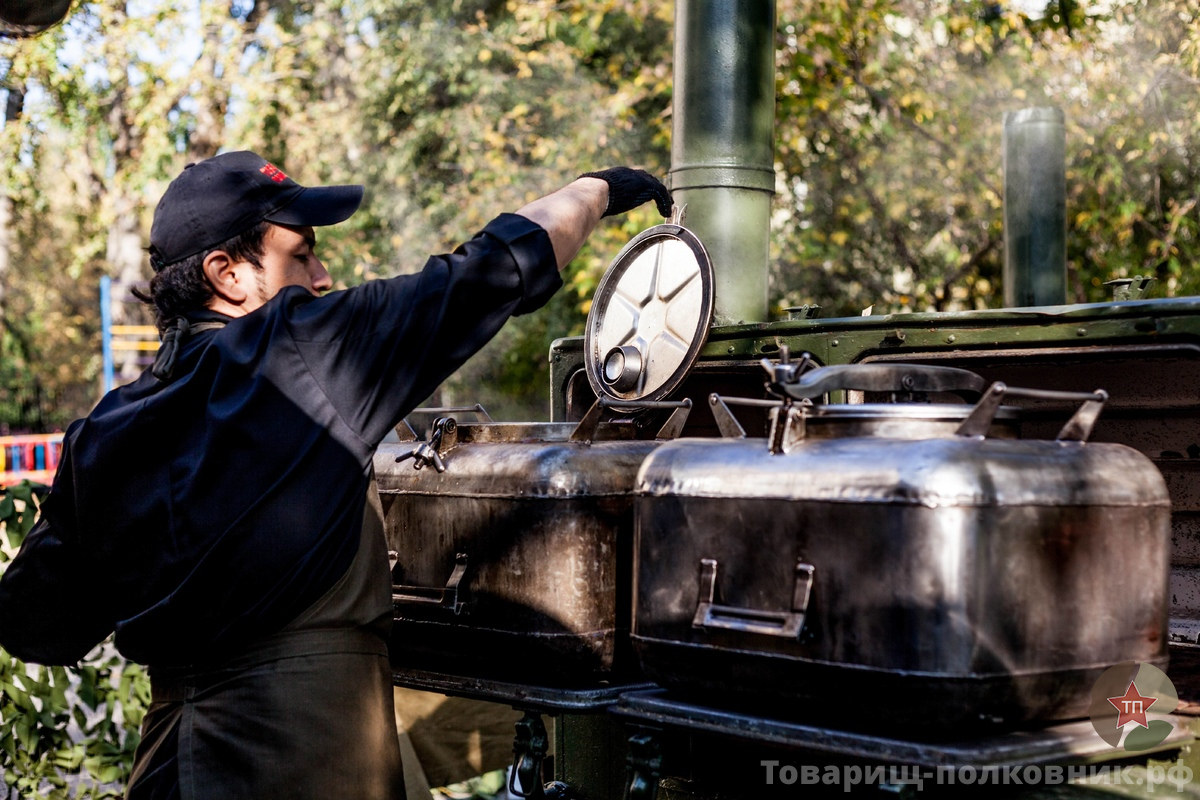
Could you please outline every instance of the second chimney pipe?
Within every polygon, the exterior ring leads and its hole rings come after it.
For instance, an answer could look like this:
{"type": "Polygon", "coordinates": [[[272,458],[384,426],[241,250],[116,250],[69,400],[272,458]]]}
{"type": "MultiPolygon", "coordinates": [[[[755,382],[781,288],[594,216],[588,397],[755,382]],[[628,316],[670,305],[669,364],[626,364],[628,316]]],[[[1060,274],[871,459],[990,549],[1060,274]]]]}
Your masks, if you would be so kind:
{"type": "Polygon", "coordinates": [[[1055,107],[1025,108],[1006,114],[1004,121],[1004,219],[1005,257],[1003,276],[1004,302],[1007,307],[1058,305],[1066,303],[1066,222],[1065,127],[1063,111],[1055,107]]]}

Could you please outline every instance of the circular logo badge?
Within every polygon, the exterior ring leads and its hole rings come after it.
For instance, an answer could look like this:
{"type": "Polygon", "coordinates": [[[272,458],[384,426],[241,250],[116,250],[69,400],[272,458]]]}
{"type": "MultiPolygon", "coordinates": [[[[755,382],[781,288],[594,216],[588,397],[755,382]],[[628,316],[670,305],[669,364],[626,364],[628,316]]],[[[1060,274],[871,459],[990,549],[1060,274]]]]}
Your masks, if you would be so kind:
{"type": "Polygon", "coordinates": [[[1089,714],[1093,726],[1100,737],[1112,747],[1121,747],[1128,752],[1138,752],[1152,748],[1164,741],[1174,728],[1173,724],[1164,718],[1176,709],[1179,703],[1177,691],[1165,672],[1148,663],[1124,662],[1106,670],[1097,681],[1092,690],[1089,714]]]}

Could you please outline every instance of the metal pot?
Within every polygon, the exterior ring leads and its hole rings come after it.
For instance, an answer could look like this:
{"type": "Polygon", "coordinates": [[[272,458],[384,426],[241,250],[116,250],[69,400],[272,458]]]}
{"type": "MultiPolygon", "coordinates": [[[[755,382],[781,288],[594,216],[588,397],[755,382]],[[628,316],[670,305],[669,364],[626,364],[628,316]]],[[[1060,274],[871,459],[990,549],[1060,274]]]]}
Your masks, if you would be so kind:
{"type": "MultiPolygon", "coordinates": [[[[633,420],[600,422],[607,405],[601,404],[580,424],[459,422],[451,415],[435,420],[429,441],[381,445],[374,461],[393,566],[394,625],[392,659],[397,666],[447,673],[555,684],[577,684],[636,672],[627,641],[631,589],[632,495],[638,467],[661,442],[645,438],[633,420]]],[[[676,436],[690,402],[662,404],[680,410],[657,435],[676,436]]]]}
{"type": "Polygon", "coordinates": [[[656,450],[644,464],[638,480],[634,646],[648,676],[670,687],[745,703],[792,704],[795,710],[847,724],[849,712],[880,713],[897,724],[1017,723],[1085,715],[1094,681],[1110,665],[1131,659],[1166,665],[1169,505],[1163,479],[1148,459],[1127,446],[1085,442],[1106,395],[1018,390],[994,383],[975,405],[806,405],[831,391],[922,395],[979,392],[983,380],[962,370],[890,364],[824,368],[800,376],[776,366],[773,388],[784,398],[773,411],[769,439],[679,440],[656,450]],[[1084,402],[1054,441],[1017,439],[1018,410],[999,405],[1005,395],[1084,402]]]}

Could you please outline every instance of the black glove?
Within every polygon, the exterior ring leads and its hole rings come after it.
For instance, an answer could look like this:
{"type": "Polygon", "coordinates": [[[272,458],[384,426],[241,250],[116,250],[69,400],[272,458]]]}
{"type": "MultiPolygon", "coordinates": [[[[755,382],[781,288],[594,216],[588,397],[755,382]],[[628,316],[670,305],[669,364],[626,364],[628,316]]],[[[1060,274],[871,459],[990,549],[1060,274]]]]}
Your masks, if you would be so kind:
{"type": "Polygon", "coordinates": [[[595,172],[587,173],[579,177],[590,177],[604,180],[609,186],[608,204],[604,213],[605,217],[624,213],[653,199],[660,214],[665,218],[671,215],[672,199],[669,190],[655,177],[643,170],[626,167],[615,167],[595,172]]]}

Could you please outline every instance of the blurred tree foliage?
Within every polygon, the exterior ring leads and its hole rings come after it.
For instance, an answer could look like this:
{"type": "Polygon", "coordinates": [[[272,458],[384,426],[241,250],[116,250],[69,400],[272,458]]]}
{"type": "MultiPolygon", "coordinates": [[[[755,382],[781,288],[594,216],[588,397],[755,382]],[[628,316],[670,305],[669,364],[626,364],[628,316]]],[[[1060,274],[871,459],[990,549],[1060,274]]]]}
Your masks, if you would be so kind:
{"type": "MultiPolygon", "coordinates": [[[[150,274],[134,243],[145,240],[153,204],[182,164],[223,149],[257,148],[303,182],[365,182],[365,208],[348,223],[322,232],[322,251],[340,286],[419,269],[428,254],[450,249],[491,219],[591,169],[628,162],[665,174],[669,166],[672,4],[650,0],[252,0],[189,4],[152,0],[94,0],[80,3],[65,25],[38,39],[0,43],[0,79],[9,99],[0,152],[0,314],[0,426],[50,429],[84,412],[96,397],[100,366],[96,283],[100,275],[150,274]]],[[[1004,112],[1035,105],[1060,105],[1068,120],[1069,262],[1075,300],[1104,300],[1103,281],[1123,275],[1155,274],[1161,295],[1194,293],[1200,169],[1200,26],[1189,0],[921,0],[778,0],[777,196],[772,235],[773,299],[777,307],[816,301],[830,314],[996,307],[1003,256],[1001,142],[1004,112]]],[[[545,311],[514,321],[442,390],[439,402],[485,402],[499,417],[540,418],[547,413],[546,349],[553,338],[579,333],[598,276],[627,239],[657,219],[647,208],[604,224],[566,273],[568,287],[545,311]]]]}
{"type": "Polygon", "coordinates": [[[1061,106],[1067,119],[1068,268],[1076,302],[1107,300],[1102,283],[1117,276],[1153,274],[1160,280],[1159,291],[1170,296],[1196,293],[1200,280],[1193,268],[1200,218],[1196,211],[1200,106],[1198,6],[1185,0],[1053,0],[1049,3],[939,0],[779,0],[777,150],[781,191],[776,229],[776,291],[785,304],[817,302],[849,315],[873,304],[876,311],[994,308],[1002,303],[1002,133],[1004,112],[1035,106],[1061,106]]]}

